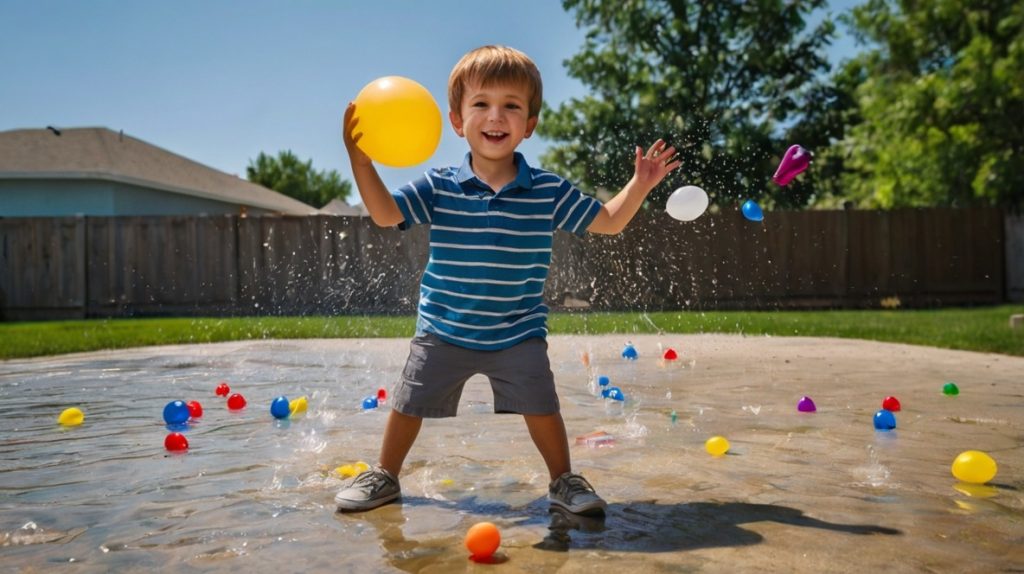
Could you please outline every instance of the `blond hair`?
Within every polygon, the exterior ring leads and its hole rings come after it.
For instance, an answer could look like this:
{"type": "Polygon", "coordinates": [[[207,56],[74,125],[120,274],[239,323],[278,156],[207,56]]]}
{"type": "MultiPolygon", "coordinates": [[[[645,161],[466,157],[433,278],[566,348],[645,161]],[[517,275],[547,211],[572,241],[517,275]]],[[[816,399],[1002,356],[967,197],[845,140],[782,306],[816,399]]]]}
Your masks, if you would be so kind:
{"type": "Polygon", "coordinates": [[[539,116],[542,99],[542,82],[539,70],[531,59],[521,51],[505,46],[488,45],[473,50],[464,55],[450,73],[448,88],[449,108],[456,113],[460,112],[466,85],[472,83],[479,83],[481,87],[488,87],[498,84],[512,84],[526,87],[530,94],[528,103],[529,117],[539,116]]]}

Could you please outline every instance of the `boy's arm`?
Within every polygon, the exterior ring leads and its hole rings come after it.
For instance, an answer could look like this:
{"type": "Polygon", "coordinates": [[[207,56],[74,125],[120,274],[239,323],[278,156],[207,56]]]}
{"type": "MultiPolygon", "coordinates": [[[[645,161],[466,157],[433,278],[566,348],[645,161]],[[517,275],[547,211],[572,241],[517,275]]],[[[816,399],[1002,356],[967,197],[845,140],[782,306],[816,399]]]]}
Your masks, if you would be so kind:
{"type": "Polygon", "coordinates": [[[632,178],[618,194],[604,204],[587,229],[589,232],[614,235],[621,232],[636,214],[648,194],[670,172],[680,166],[681,162],[675,159],[675,147],[666,147],[665,141],[658,139],[644,155],[638,145],[635,150],[635,172],[632,178]]]}
{"type": "Polygon", "coordinates": [[[393,197],[381,180],[371,160],[356,144],[361,137],[363,133],[353,134],[354,129],[358,123],[358,119],[354,119],[355,103],[349,103],[345,113],[343,124],[343,139],[349,155],[355,183],[363,203],[374,223],[382,227],[388,227],[396,225],[404,221],[404,217],[398,207],[393,197]]]}

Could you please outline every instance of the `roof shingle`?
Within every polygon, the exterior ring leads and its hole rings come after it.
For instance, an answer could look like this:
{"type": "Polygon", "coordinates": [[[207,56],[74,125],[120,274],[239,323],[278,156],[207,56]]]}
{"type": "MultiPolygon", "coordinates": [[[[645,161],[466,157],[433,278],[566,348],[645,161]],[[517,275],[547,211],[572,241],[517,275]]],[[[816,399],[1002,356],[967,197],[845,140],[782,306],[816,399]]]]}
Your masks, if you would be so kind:
{"type": "Polygon", "coordinates": [[[166,191],[262,209],[283,214],[306,215],[317,214],[316,209],[295,199],[240,178],[214,169],[136,138],[104,128],[60,128],[60,136],[48,129],[25,129],[0,131],[0,179],[104,179],[162,189],[166,191]]]}

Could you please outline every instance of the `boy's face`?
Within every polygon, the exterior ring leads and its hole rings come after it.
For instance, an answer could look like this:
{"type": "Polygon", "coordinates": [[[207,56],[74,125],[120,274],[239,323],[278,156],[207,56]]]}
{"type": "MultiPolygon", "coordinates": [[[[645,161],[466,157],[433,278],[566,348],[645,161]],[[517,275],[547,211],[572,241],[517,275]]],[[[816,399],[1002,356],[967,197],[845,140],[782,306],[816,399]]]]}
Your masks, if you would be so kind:
{"type": "Polygon", "coordinates": [[[482,157],[496,162],[510,158],[522,140],[531,136],[538,121],[537,117],[529,117],[528,105],[530,95],[526,87],[513,84],[500,84],[483,87],[478,84],[466,84],[460,110],[450,110],[449,115],[453,127],[458,135],[466,138],[474,157],[482,157]]]}

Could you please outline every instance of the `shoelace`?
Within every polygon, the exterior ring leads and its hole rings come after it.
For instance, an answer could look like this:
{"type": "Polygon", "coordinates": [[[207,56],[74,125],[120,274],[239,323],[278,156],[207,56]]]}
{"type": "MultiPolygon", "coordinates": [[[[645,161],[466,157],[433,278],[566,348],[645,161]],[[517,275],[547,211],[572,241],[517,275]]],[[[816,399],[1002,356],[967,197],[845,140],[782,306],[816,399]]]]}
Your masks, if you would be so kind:
{"type": "Polygon", "coordinates": [[[383,472],[375,471],[368,471],[359,475],[352,484],[353,487],[369,488],[371,494],[375,493],[385,486],[389,480],[383,472]]]}
{"type": "Polygon", "coordinates": [[[593,488],[587,480],[580,475],[573,474],[566,478],[565,482],[567,486],[566,491],[571,492],[575,489],[581,489],[586,492],[590,493],[595,492],[593,488]]]}

